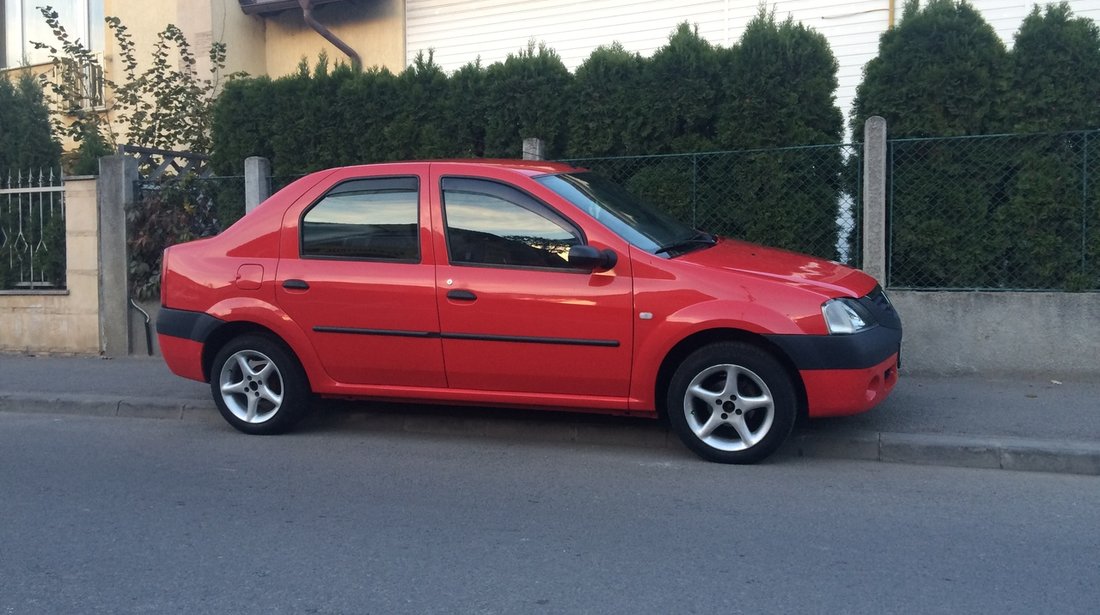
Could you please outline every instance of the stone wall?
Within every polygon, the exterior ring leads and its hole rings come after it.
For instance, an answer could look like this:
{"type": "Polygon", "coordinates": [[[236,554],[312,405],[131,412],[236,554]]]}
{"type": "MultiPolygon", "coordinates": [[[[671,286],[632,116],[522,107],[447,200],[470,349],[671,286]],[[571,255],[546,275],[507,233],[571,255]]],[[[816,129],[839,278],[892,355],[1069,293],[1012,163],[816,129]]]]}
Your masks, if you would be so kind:
{"type": "Polygon", "coordinates": [[[1054,378],[1100,378],[1100,293],[1015,292],[947,292],[887,291],[902,319],[904,330],[902,363],[904,371],[933,374],[1013,373],[1040,374],[1054,378]]]}
{"type": "Polygon", "coordinates": [[[0,297],[0,352],[42,352],[96,354],[100,351],[97,183],[94,177],[66,178],[65,185],[66,248],[66,290],[42,291],[4,291],[0,297]]]}

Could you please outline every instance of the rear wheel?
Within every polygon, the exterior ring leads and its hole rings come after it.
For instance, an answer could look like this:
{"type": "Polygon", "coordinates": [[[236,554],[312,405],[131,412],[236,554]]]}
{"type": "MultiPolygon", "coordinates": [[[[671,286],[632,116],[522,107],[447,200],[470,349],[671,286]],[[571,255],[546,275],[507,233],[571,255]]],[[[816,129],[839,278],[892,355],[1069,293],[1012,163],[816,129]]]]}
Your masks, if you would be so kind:
{"type": "Polygon", "coordinates": [[[212,366],[210,385],[216,405],[225,420],[241,432],[264,435],[285,432],[296,424],[308,410],[311,394],[306,376],[296,358],[283,344],[265,335],[249,334],[233,339],[218,352],[212,366]]]}
{"type": "Polygon", "coordinates": [[[666,400],[670,424],[686,446],[705,459],[723,463],[755,463],[770,455],[788,436],[794,424],[797,410],[797,399],[791,377],[775,357],[757,346],[740,342],[726,342],[706,346],[689,355],[677,370],[671,380],[666,400]]]}

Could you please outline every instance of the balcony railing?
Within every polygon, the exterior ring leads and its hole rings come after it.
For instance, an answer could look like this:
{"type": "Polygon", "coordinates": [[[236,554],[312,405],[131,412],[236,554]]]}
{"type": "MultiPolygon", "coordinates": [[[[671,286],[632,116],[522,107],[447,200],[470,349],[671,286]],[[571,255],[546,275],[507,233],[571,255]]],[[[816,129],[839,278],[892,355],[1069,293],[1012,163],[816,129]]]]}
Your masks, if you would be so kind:
{"type": "Polygon", "coordinates": [[[73,88],[77,93],[73,100],[58,101],[67,106],[67,111],[91,110],[101,109],[105,104],[105,81],[101,54],[96,54],[97,62],[79,64],[70,60],[66,59],[54,65],[49,78],[56,83],[73,83],[77,87],[73,88]]]}

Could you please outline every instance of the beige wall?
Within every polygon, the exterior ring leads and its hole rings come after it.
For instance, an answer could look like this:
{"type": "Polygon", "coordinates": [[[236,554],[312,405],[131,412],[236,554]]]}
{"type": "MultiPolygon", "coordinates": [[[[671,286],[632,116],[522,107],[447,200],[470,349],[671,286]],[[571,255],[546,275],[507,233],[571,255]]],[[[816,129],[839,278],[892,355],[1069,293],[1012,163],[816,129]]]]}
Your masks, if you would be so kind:
{"type": "MultiPolygon", "coordinates": [[[[238,0],[104,0],[104,15],[119,18],[132,39],[139,62],[138,73],[147,68],[158,35],[170,24],[175,24],[183,31],[197,60],[196,70],[200,78],[210,78],[209,49],[215,40],[227,45],[227,63],[222,75],[215,76],[222,84],[229,74],[244,72],[249,75],[279,77],[294,73],[303,57],[313,67],[322,51],[326,52],[331,64],[349,61],[344,54],[306,25],[299,9],[265,16],[243,14],[238,0]]],[[[383,67],[397,73],[405,68],[405,0],[351,0],[344,2],[319,6],[314,9],[314,17],[360,54],[364,68],[383,67]]],[[[119,49],[111,30],[104,28],[103,67],[108,80],[120,83],[125,81],[119,49]]],[[[109,123],[115,141],[124,142],[126,129],[112,116],[109,123]]],[[[0,77],[17,78],[19,69],[0,71],[0,77]]],[[[34,73],[50,70],[50,64],[31,67],[34,73]]],[[[107,92],[107,109],[111,108],[112,94],[107,92]]],[[[64,149],[69,150],[74,144],[66,141],[64,149]]]]}
{"type": "MultiPolygon", "coordinates": [[[[177,25],[187,38],[198,61],[196,69],[201,79],[210,77],[209,49],[214,41],[225,42],[227,49],[227,63],[222,75],[216,77],[223,84],[228,75],[242,72],[252,76],[280,77],[295,72],[303,57],[313,66],[322,50],[327,53],[331,63],[348,60],[341,52],[305,24],[300,11],[289,10],[269,16],[247,15],[242,11],[238,0],[104,0],[105,15],[118,17],[133,39],[138,60],[147,63],[159,35],[170,23],[177,25]]],[[[381,66],[397,72],[404,68],[405,44],[405,0],[355,0],[349,2],[319,6],[314,9],[315,18],[358,52],[365,68],[381,66]]],[[[104,69],[108,79],[117,82],[125,81],[118,47],[109,28],[104,35],[104,69]]],[[[112,121],[115,137],[121,140],[126,128],[112,121]]]]}
{"type": "MultiPolygon", "coordinates": [[[[356,2],[322,5],[314,9],[314,17],[360,55],[364,68],[385,67],[396,73],[405,68],[405,0],[360,0],[356,2]]],[[[293,73],[304,56],[312,67],[316,62],[319,54],[324,49],[332,65],[337,61],[349,62],[347,57],[308,26],[298,11],[286,11],[267,18],[266,54],[267,74],[276,77],[293,73]]]]}
{"type": "Polygon", "coordinates": [[[0,321],[6,324],[0,328],[0,351],[93,354],[99,353],[98,262],[96,180],[92,179],[68,180],[65,185],[66,241],[66,274],[68,291],[30,294],[0,294],[0,321]]]}
{"type": "Polygon", "coordinates": [[[211,26],[212,40],[225,42],[227,46],[227,61],[226,70],[227,74],[243,72],[253,76],[267,75],[266,56],[266,24],[264,18],[244,14],[241,10],[238,0],[211,0],[211,26]]]}
{"type": "MultiPolygon", "coordinates": [[[[197,71],[204,77],[209,74],[208,51],[213,40],[227,44],[227,73],[244,72],[250,75],[278,77],[293,73],[304,56],[312,65],[323,49],[332,62],[347,59],[341,52],[306,25],[299,10],[289,10],[267,16],[247,15],[240,9],[239,0],[105,0],[105,15],[119,17],[128,30],[137,46],[139,60],[146,61],[159,33],[171,22],[183,31],[199,61],[197,71]]],[[[405,0],[356,0],[347,2],[319,6],[314,9],[314,16],[360,54],[364,67],[383,66],[396,72],[404,68],[405,0]]],[[[118,48],[108,30],[105,43],[105,67],[109,78],[118,81],[123,68],[117,60],[118,48]]]]}

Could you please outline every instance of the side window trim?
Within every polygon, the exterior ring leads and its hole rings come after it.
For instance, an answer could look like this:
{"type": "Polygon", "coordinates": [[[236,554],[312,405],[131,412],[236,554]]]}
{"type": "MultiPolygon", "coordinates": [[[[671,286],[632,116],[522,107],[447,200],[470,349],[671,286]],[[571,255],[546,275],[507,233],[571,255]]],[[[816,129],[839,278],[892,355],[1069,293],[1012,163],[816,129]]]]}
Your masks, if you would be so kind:
{"type": "MultiPolygon", "coordinates": [[[[533,213],[543,216],[575,233],[581,240],[587,243],[586,236],[580,227],[548,205],[522,189],[496,180],[458,176],[444,176],[441,182],[441,195],[448,190],[471,193],[481,193],[511,202],[533,213]],[[520,198],[509,198],[516,196],[520,198]]],[[[446,211],[444,202],[444,215],[446,211]]]]}
{"type": "Polygon", "coordinates": [[[587,236],[581,227],[549,205],[521,188],[502,181],[488,178],[457,175],[448,175],[440,177],[440,205],[448,263],[455,266],[491,268],[526,269],[588,275],[590,271],[583,269],[563,267],[502,264],[456,261],[451,252],[451,243],[450,228],[447,218],[446,195],[448,191],[472,194],[483,194],[512,203],[534,214],[541,216],[558,225],[578,238],[578,245],[588,245],[587,236]]]}
{"type": "Polygon", "coordinates": [[[423,260],[423,253],[421,237],[420,179],[419,175],[396,175],[392,176],[373,176],[359,177],[343,180],[331,187],[304,208],[298,219],[297,241],[298,245],[298,258],[305,260],[318,260],[420,264],[423,260]],[[395,258],[360,256],[347,256],[316,254],[307,254],[305,243],[305,217],[328,197],[353,192],[412,192],[416,197],[414,231],[416,255],[410,258],[395,258]]]}

